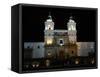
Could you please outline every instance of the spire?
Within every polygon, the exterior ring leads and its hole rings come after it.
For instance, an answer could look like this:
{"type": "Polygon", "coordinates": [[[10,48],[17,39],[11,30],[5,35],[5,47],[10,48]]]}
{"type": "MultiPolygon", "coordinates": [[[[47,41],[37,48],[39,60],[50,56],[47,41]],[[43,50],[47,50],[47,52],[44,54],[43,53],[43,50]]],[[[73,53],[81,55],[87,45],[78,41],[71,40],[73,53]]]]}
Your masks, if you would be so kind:
{"type": "Polygon", "coordinates": [[[71,19],[72,21],[73,17],[72,13],[71,12],[70,15],[69,19],[71,19]]]}
{"type": "Polygon", "coordinates": [[[74,16],[70,16],[69,18],[69,22],[74,22],[73,17],[74,16]]]}
{"type": "Polygon", "coordinates": [[[71,21],[73,18],[71,15],[70,17],[71,21]]]}
{"type": "Polygon", "coordinates": [[[51,19],[52,19],[51,12],[49,12],[48,18],[51,19]]]}
{"type": "Polygon", "coordinates": [[[52,20],[51,12],[49,12],[48,18],[49,19],[45,20],[51,22],[52,20]]]}

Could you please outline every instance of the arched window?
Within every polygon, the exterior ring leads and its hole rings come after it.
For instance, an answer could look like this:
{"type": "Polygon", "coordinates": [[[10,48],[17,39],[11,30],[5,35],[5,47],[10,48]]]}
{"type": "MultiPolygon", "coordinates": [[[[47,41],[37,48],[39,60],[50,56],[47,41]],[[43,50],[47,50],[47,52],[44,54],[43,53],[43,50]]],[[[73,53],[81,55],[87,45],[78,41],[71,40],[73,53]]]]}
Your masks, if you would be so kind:
{"type": "Polygon", "coordinates": [[[30,46],[27,46],[27,48],[30,48],[30,46]]]}
{"type": "Polygon", "coordinates": [[[63,39],[59,39],[59,45],[62,45],[60,46],[64,45],[64,40],[63,39]]]}
{"type": "Polygon", "coordinates": [[[50,30],[51,30],[50,26],[49,29],[50,30]]]}
{"type": "Polygon", "coordinates": [[[73,54],[74,52],[75,51],[70,52],[73,54]]]}
{"type": "Polygon", "coordinates": [[[38,44],[37,48],[39,49],[40,47],[38,44]]]}

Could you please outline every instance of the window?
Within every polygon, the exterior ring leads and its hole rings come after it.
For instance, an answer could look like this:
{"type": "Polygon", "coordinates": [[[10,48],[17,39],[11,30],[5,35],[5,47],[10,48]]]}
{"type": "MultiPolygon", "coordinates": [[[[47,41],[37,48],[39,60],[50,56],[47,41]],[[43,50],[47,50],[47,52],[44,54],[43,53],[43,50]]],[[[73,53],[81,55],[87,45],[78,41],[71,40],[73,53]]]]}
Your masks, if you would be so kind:
{"type": "Polygon", "coordinates": [[[50,30],[51,30],[50,26],[49,29],[50,30]]]}
{"type": "Polygon", "coordinates": [[[63,39],[59,39],[59,45],[62,45],[60,46],[64,45],[64,40],[63,39]]]}
{"type": "Polygon", "coordinates": [[[48,25],[48,29],[51,30],[51,25],[48,25]]]}
{"type": "Polygon", "coordinates": [[[60,40],[60,44],[64,43],[63,42],[63,40],[60,40]]]}
{"type": "Polygon", "coordinates": [[[72,51],[72,55],[74,52],[75,51],[72,51]]]}
{"type": "Polygon", "coordinates": [[[70,25],[68,29],[69,30],[76,30],[75,25],[70,25]]]}
{"type": "Polygon", "coordinates": [[[27,48],[30,48],[30,46],[27,46],[27,48]]]}
{"type": "Polygon", "coordinates": [[[41,46],[37,46],[38,50],[40,47],[41,46]]]}

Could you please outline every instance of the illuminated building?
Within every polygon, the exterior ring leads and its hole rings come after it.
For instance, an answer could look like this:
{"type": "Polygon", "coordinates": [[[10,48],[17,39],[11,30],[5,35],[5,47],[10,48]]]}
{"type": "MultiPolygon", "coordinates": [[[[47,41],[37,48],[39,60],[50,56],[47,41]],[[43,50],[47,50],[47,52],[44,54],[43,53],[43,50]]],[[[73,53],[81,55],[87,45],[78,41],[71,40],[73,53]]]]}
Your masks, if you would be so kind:
{"type": "Polygon", "coordinates": [[[66,22],[66,29],[55,29],[55,24],[53,20],[51,15],[49,13],[48,19],[46,19],[46,21],[44,23],[45,27],[44,32],[44,41],[42,42],[26,42],[24,43],[25,55],[27,51],[28,53],[27,48],[31,48],[32,50],[31,55],[32,53],[32,58],[52,58],[63,59],[61,60],[68,58],[68,57],[77,56],[88,56],[89,51],[90,52],[94,52],[94,42],[78,42],[77,39],[77,32],[76,25],[77,25],[75,21],[73,20],[72,16],[70,17],[68,22],[66,22]]]}

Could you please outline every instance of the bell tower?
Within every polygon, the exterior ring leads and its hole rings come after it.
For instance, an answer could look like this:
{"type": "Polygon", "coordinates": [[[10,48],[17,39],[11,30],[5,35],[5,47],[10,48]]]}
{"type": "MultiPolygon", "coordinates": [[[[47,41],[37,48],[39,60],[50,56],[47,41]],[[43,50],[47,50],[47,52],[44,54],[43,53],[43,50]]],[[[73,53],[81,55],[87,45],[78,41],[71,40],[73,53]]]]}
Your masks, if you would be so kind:
{"type": "Polygon", "coordinates": [[[51,14],[49,12],[48,18],[45,22],[45,28],[44,33],[45,45],[49,45],[53,44],[54,31],[54,22],[53,22],[51,14]]]}
{"type": "Polygon", "coordinates": [[[75,43],[77,42],[77,35],[76,37],[77,32],[76,27],[76,22],[72,19],[72,15],[69,19],[68,23],[67,24],[68,32],[69,42],[74,44],[75,43]]]}

